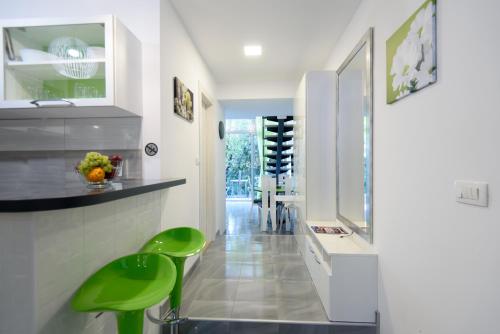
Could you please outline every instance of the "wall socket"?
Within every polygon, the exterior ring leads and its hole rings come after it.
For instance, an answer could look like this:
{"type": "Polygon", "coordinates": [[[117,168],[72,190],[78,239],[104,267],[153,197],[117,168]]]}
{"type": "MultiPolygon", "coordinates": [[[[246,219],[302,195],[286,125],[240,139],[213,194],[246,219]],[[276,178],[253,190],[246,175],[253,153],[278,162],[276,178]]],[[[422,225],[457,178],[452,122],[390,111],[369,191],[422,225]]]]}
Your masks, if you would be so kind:
{"type": "Polygon", "coordinates": [[[487,207],[488,205],[488,184],[484,182],[472,181],[455,181],[455,191],[456,201],[462,203],[472,205],[487,207]]]}

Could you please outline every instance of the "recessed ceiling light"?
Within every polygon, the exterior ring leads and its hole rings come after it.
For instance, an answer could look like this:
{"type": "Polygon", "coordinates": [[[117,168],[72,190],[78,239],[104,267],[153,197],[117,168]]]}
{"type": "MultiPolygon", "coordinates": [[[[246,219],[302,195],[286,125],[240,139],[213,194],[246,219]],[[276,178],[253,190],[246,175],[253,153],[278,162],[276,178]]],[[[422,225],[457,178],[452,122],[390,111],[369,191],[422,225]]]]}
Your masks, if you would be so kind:
{"type": "Polygon", "coordinates": [[[262,47],[259,45],[247,45],[245,46],[244,47],[244,52],[245,56],[251,57],[260,56],[262,55],[262,47]]]}

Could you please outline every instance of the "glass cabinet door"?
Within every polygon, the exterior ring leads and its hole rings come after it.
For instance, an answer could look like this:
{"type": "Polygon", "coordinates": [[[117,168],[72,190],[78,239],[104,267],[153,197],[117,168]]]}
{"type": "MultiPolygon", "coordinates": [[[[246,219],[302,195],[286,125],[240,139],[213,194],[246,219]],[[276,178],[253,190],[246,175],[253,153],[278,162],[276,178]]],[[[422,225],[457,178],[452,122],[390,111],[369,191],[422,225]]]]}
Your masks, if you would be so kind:
{"type": "Polygon", "coordinates": [[[15,27],[3,27],[4,91],[4,101],[14,101],[25,100],[35,104],[45,101],[58,101],[84,99],[97,99],[106,97],[106,74],[105,23],[90,23],[84,24],[15,27]]]}

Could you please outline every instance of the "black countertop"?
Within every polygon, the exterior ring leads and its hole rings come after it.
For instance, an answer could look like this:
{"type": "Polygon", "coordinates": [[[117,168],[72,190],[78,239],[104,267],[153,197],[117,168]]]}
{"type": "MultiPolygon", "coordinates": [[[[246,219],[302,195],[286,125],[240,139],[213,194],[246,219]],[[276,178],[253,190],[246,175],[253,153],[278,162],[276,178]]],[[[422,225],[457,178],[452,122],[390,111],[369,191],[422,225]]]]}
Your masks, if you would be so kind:
{"type": "Polygon", "coordinates": [[[182,178],[174,179],[150,180],[134,179],[130,179],[113,182],[112,186],[104,189],[88,189],[83,183],[75,181],[62,181],[58,183],[50,183],[39,181],[25,181],[4,183],[0,182],[0,212],[27,212],[66,209],[86,206],[103,203],[128,197],[181,185],[186,183],[186,179],[182,178]]]}

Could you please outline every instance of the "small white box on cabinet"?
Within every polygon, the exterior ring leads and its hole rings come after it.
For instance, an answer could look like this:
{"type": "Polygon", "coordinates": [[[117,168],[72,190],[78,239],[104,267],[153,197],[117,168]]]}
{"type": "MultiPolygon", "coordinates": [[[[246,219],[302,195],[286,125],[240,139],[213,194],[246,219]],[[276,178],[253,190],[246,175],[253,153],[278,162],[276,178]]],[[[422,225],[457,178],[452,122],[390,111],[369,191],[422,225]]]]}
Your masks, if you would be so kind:
{"type": "Polygon", "coordinates": [[[4,20],[0,21],[1,32],[0,37],[2,65],[0,69],[0,119],[39,118],[111,117],[142,116],[142,56],[141,43],[118,19],[111,15],[81,18],[43,18],[4,20]]]}

